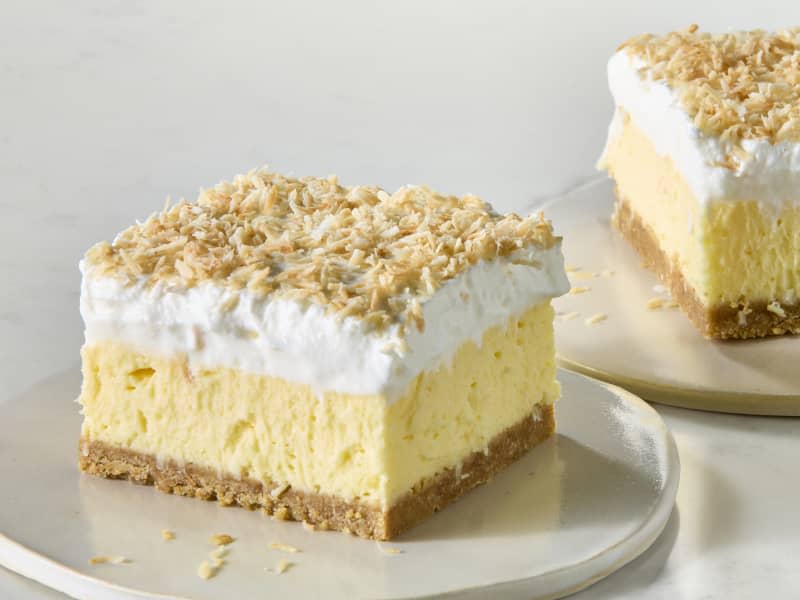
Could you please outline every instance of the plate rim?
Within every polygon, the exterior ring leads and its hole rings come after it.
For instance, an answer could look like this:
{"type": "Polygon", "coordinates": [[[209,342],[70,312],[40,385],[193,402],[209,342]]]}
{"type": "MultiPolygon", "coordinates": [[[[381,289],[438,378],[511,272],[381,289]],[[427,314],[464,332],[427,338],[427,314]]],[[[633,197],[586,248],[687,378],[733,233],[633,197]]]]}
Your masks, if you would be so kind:
{"type": "Polygon", "coordinates": [[[651,382],[637,378],[611,373],[565,357],[557,353],[556,359],[558,366],[566,370],[626,389],[644,400],[659,404],[700,411],[757,416],[800,416],[800,395],[782,394],[759,394],[743,392],[722,392],[697,388],[684,388],[651,382]],[[798,404],[789,406],[784,405],[794,403],[798,404]],[[760,403],[757,407],[754,402],[760,403]]]}

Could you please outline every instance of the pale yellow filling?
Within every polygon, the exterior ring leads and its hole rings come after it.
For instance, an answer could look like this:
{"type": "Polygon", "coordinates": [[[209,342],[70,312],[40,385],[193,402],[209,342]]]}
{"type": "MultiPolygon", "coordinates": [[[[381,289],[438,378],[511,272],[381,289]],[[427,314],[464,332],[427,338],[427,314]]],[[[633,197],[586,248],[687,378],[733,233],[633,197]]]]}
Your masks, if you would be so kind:
{"type": "Polygon", "coordinates": [[[658,155],[647,137],[624,115],[620,129],[610,142],[604,160],[604,165],[615,180],[621,196],[654,232],[662,250],[678,264],[685,280],[693,287],[698,297],[708,306],[737,304],[743,302],[782,302],[792,304],[797,301],[795,293],[800,287],[800,202],[786,204],[780,209],[753,200],[731,201],[723,198],[701,205],[670,158],[658,155]]]}
{"type": "Polygon", "coordinates": [[[308,386],[226,368],[191,370],[184,358],[144,355],[125,345],[109,341],[85,346],[82,352],[84,381],[80,399],[84,414],[82,434],[85,438],[218,470],[222,474],[249,477],[268,482],[285,483],[303,491],[334,495],[346,499],[360,499],[386,508],[419,481],[457,463],[472,452],[484,450],[491,439],[506,428],[537,412],[537,404],[554,402],[559,393],[555,372],[551,306],[545,302],[485,333],[480,347],[470,341],[463,343],[450,364],[416,377],[405,395],[390,405],[383,396],[360,396],[329,392],[320,397],[308,386]]]}

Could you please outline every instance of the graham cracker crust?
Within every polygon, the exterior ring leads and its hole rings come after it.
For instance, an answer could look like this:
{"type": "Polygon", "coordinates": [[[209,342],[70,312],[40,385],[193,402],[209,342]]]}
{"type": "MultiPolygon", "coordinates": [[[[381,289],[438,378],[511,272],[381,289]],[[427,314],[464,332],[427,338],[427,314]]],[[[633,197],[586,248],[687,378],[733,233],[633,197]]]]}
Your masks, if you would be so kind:
{"type": "Polygon", "coordinates": [[[619,190],[615,190],[617,196],[616,209],[612,221],[625,239],[630,243],[643,259],[646,267],[654,271],[669,288],[674,299],[704,336],[716,339],[745,339],[787,334],[800,334],[800,303],[792,305],[781,304],[783,316],[767,309],[768,301],[743,302],[733,306],[720,304],[707,306],[698,298],[694,290],[684,278],[677,262],[662,251],[654,233],[620,196],[619,190]]]}
{"type": "Polygon", "coordinates": [[[237,505],[252,510],[259,509],[266,514],[285,520],[305,521],[320,529],[328,529],[352,533],[361,537],[382,540],[393,539],[474,488],[489,481],[492,477],[550,436],[556,430],[553,405],[538,407],[537,411],[494,437],[489,444],[488,452],[478,451],[471,454],[463,461],[460,469],[452,467],[420,481],[387,511],[361,501],[349,501],[334,496],[304,492],[276,484],[266,484],[254,479],[239,479],[190,463],[182,465],[174,461],[157,461],[155,456],[87,439],[80,439],[79,464],[81,471],[97,476],[114,479],[126,479],[136,484],[153,485],[162,492],[216,501],[226,506],[237,505]]]}

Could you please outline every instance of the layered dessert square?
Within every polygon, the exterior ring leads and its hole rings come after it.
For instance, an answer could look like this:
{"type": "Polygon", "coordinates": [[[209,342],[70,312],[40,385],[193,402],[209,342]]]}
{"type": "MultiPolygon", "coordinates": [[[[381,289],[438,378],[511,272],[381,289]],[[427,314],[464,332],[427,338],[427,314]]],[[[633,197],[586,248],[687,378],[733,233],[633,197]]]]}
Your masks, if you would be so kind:
{"type": "Polygon", "coordinates": [[[625,42],[608,63],[608,78],[616,109],[600,165],[615,179],[617,198],[614,222],[621,233],[668,285],[675,299],[700,331],[709,338],[751,338],[800,332],[800,29],[772,33],[757,31],[710,35],[694,27],[664,35],[643,35],[625,42]]]}
{"type": "Polygon", "coordinates": [[[501,215],[475,196],[443,196],[423,187],[405,187],[391,195],[376,187],[342,187],[335,178],[288,178],[262,169],[202,192],[196,203],[179,202],[90,249],[82,262],[81,312],[85,323],[80,468],[87,473],[154,485],[163,491],[260,509],[273,516],[377,539],[391,539],[491,477],[555,431],[553,404],[560,392],[555,373],[551,298],[568,291],[559,240],[542,217],[501,215]]]}

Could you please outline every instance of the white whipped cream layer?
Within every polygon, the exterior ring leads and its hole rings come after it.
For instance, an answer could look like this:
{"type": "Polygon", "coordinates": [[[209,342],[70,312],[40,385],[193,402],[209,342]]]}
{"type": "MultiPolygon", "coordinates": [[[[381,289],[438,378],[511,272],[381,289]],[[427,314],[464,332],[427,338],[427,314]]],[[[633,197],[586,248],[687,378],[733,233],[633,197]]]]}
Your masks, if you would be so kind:
{"type": "Polygon", "coordinates": [[[351,317],[339,321],[318,305],[259,297],[244,289],[235,308],[227,311],[222,308],[233,292],[209,282],[187,289],[168,288],[160,284],[148,287],[144,280],[132,286],[112,278],[92,276],[81,262],[83,276],[80,305],[87,345],[109,339],[126,343],[141,351],[165,356],[186,355],[191,368],[228,367],[308,385],[318,392],[331,391],[353,394],[383,394],[391,401],[403,394],[412,380],[422,371],[435,369],[451,360],[458,348],[470,338],[479,344],[487,328],[500,325],[534,305],[566,292],[569,288],[559,245],[547,250],[525,250],[527,257],[539,261],[541,268],[512,263],[506,259],[482,262],[445,284],[423,304],[424,332],[411,325],[405,335],[405,351],[395,350],[404,346],[395,326],[382,332],[366,332],[361,322],[351,317]]]}
{"type": "MultiPolygon", "coordinates": [[[[650,139],[658,154],[672,158],[700,204],[723,201],[755,200],[778,207],[787,203],[800,204],[800,144],[785,142],[774,144],[765,139],[741,141],[741,146],[748,154],[735,171],[719,166],[732,147],[718,138],[705,135],[695,125],[681,105],[679,94],[664,82],[642,77],[638,71],[646,65],[642,60],[622,50],[614,55],[608,63],[609,86],[617,108],[609,130],[608,138],[610,142],[619,130],[623,110],[635,125],[650,139]]],[[[605,150],[598,166],[603,168],[605,150]]]]}

